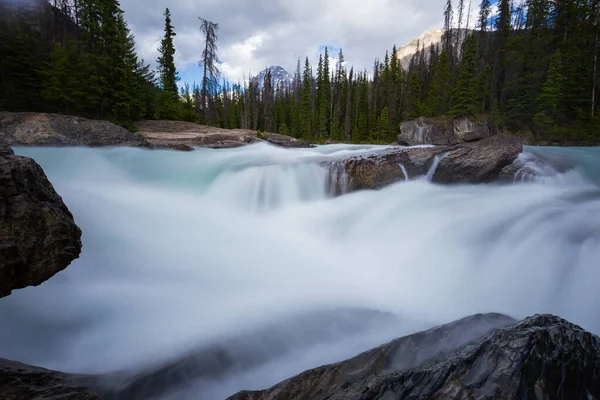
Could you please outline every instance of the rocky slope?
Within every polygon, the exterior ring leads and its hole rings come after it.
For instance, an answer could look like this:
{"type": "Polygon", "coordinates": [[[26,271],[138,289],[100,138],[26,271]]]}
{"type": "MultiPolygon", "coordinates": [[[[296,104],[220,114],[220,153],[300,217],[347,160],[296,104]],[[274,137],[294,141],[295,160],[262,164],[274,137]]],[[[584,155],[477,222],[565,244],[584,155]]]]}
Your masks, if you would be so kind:
{"type": "Polygon", "coordinates": [[[40,284],[68,266],[71,262],[79,256],[81,249],[81,232],[75,223],[71,214],[38,164],[30,158],[15,156],[12,150],[6,145],[0,144],[0,297],[10,294],[12,290],[28,286],[40,284]]]}
{"type": "MultiPolygon", "coordinates": [[[[497,181],[517,172],[509,168],[517,158],[522,151],[522,146],[516,137],[506,134],[500,134],[480,141],[469,143],[463,143],[452,146],[407,147],[395,147],[365,155],[351,158],[341,161],[346,174],[336,174],[334,178],[346,180],[345,182],[332,182],[333,186],[344,187],[349,191],[365,189],[378,189],[399,181],[426,177],[433,182],[442,184],[465,183],[484,183],[497,181]]],[[[334,166],[339,167],[339,162],[334,166]]]]}
{"type": "Polygon", "coordinates": [[[18,146],[124,146],[145,147],[149,146],[148,142],[138,135],[134,134],[119,126],[107,121],[93,120],[77,117],[64,115],[40,113],[20,113],[0,112],[0,139],[10,145],[18,146]]]}
{"type": "Polygon", "coordinates": [[[462,346],[474,336],[469,334],[474,322],[481,319],[488,320],[490,329],[510,322],[510,318],[488,315],[471,317],[457,322],[397,340],[342,362],[310,370],[263,391],[238,393],[229,399],[239,400],[304,399],[308,400],[391,399],[529,399],[548,400],[561,399],[600,399],[600,338],[571,323],[554,316],[542,315],[528,318],[519,323],[500,329],[462,346]]]}

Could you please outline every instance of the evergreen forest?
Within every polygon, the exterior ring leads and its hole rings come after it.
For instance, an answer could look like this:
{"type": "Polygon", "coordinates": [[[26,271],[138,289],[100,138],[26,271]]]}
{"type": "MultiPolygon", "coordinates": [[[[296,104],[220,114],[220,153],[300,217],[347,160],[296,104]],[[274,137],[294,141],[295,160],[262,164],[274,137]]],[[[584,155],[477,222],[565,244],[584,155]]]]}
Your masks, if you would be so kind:
{"type": "Polygon", "coordinates": [[[226,128],[239,128],[281,133],[314,142],[334,141],[360,143],[387,143],[396,140],[400,123],[423,116],[446,120],[459,117],[486,118],[496,126],[517,133],[530,133],[539,140],[588,143],[597,142],[599,135],[598,28],[600,0],[499,0],[493,16],[491,0],[483,0],[475,16],[462,0],[448,0],[443,11],[445,33],[440,44],[423,46],[408,60],[400,60],[395,46],[367,70],[358,70],[346,65],[342,49],[335,56],[336,64],[330,62],[332,56],[326,48],[315,66],[307,58],[298,62],[291,81],[275,83],[268,68],[261,83],[252,77],[244,82],[230,82],[220,77],[218,51],[218,24],[199,18],[199,71],[204,76],[199,84],[181,83],[174,61],[176,29],[167,8],[164,12],[164,36],[161,40],[155,70],[137,56],[133,37],[117,0],[0,0],[0,110],[51,112],[109,120],[135,131],[135,121],[146,119],[182,120],[226,128]]]}

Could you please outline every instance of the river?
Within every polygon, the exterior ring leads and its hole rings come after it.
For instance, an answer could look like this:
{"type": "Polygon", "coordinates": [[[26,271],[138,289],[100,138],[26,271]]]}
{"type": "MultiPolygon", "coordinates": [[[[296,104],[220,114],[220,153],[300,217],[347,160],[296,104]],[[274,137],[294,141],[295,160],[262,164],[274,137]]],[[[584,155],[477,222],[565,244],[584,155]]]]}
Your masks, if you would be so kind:
{"type": "Polygon", "coordinates": [[[600,148],[527,148],[520,161],[544,177],[532,178],[526,173],[510,185],[433,185],[425,176],[382,189],[333,196],[329,184],[332,174],[344,175],[339,165],[327,169],[323,163],[378,150],[377,146],[326,145],[313,149],[283,149],[262,144],[227,150],[202,149],[187,153],[163,150],[64,148],[15,148],[16,153],[32,157],[41,165],[83,230],[83,253],[70,267],[39,287],[18,290],[0,302],[0,356],[66,372],[95,373],[143,369],[167,363],[206,346],[238,340],[236,354],[252,353],[255,360],[200,384],[191,381],[162,397],[219,399],[243,389],[263,389],[305,369],[340,360],[404,334],[479,312],[500,312],[518,318],[538,313],[555,313],[600,334],[600,148]]]}

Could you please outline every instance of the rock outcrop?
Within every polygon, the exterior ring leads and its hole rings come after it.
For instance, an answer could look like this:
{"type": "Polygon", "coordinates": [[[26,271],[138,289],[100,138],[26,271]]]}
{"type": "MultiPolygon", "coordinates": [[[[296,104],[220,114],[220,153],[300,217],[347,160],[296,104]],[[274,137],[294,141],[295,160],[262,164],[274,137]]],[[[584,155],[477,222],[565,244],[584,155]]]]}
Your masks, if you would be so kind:
{"type": "Polygon", "coordinates": [[[10,147],[0,144],[0,297],[10,294],[12,290],[40,284],[68,266],[75,259],[79,256],[81,249],[81,232],[75,223],[72,215],[56,192],[39,165],[32,159],[15,155],[10,147]]]}
{"type": "Polygon", "coordinates": [[[88,146],[92,147],[107,146],[121,146],[148,147],[149,143],[140,136],[130,132],[124,128],[107,121],[93,120],[65,115],[26,112],[20,113],[0,112],[0,140],[4,140],[7,144],[15,146],[88,146]]]}
{"type": "Polygon", "coordinates": [[[195,147],[222,148],[233,148],[261,142],[268,142],[281,147],[292,148],[305,148],[312,147],[312,145],[289,136],[272,133],[263,133],[259,135],[257,131],[241,129],[223,129],[181,121],[152,121],[148,120],[135,123],[139,129],[139,134],[147,140],[155,148],[169,148],[177,150],[189,150],[195,147]]]}
{"type": "Polygon", "coordinates": [[[76,375],[72,375],[23,364],[17,362],[0,359],[0,398],[7,400],[41,399],[54,400],[100,400],[102,397],[86,387],[94,378],[76,375]]]}
{"type": "Polygon", "coordinates": [[[472,142],[490,137],[498,132],[490,127],[487,117],[481,115],[478,119],[466,118],[457,118],[453,120],[447,120],[440,118],[427,118],[423,117],[410,121],[403,122],[400,127],[401,134],[398,137],[398,143],[411,146],[424,144],[439,145],[451,145],[468,142],[472,142]]]}
{"type": "MultiPolygon", "coordinates": [[[[499,180],[502,170],[513,163],[522,151],[522,146],[516,138],[507,134],[501,134],[476,142],[447,146],[415,147],[409,148],[401,147],[393,148],[343,160],[346,174],[337,174],[338,179],[348,179],[344,184],[348,191],[367,189],[378,189],[399,181],[410,179],[425,178],[433,182],[442,184],[461,183],[485,183],[499,180]]],[[[335,186],[343,186],[338,182],[331,182],[335,186]]]]}
{"type": "Polygon", "coordinates": [[[445,155],[440,161],[432,178],[432,182],[443,183],[483,183],[499,180],[502,170],[513,163],[524,149],[516,137],[506,134],[492,136],[487,139],[476,142],[458,146],[445,155]]]}
{"type": "Polygon", "coordinates": [[[494,331],[493,329],[511,322],[509,318],[496,315],[480,315],[394,341],[345,361],[307,371],[264,391],[238,393],[229,399],[245,400],[304,399],[308,400],[393,399],[492,399],[587,400],[600,398],[600,338],[558,317],[547,315],[539,315],[494,331]],[[468,342],[484,329],[475,329],[480,320],[486,321],[491,332],[479,339],[468,342]]]}

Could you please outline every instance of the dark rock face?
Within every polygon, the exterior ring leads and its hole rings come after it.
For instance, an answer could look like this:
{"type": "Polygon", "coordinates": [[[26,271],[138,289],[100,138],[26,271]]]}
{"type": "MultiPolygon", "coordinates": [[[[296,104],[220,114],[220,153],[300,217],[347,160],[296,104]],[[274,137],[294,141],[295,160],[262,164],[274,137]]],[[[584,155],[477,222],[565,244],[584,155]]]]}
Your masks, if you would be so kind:
{"type": "Polygon", "coordinates": [[[481,315],[468,318],[437,328],[400,339],[362,354],[352,359],[305,372],[264,391],[238,393],[230,398],[239,400],[296,399],[327,400],[356,399],[515,399],[576,399],[587,400],[600,398],[600,338],[560,318],[547,315],[536,316],[492,332],[477,340],[468,343],[470,339],[483,329],[475,330],[470,336],[471,328],[477,326],[477,320],[484,319],[491,330],[512,323],[508,317],[481,315]],[[459,338],[436,355],[432,354],[457,332],[459,338]],[[451,350],[453,343],[460,347],[451,350]]]}
{"type": "Polygon", "coordinates": [[[483,183],[498,180],[503,169],[513,163],[523,149],[516,137],[502,134],[490,137],[490,138],[458,147],[450,152],[441,160],[432,180],[433,182],[442,183],[483,183]]]}
{"type": "Polygon", "coordinates": [[[78,117],[54,114],[34,113],[18,113],[0,112],[0,138],[10,145],[17,146],[122,146],[147,147],[149,143],[141,137],[117,125],[106,121],[92,120],[78,117]]]}
{"type": "Polygon", "coordinates": [[[85,387],[86,378],[82,376],[70,375],[27,365],[16,362],[0,359],[0,398],[7,400],[42,399],[63,400],[98,400],[102,398],[85,387]]]}
{"type": "MultiPolygon", "coordinates": [[[[81,231],[75,224],[71,214],[47,178],[40,166],[32,159],[15,155],[10,147],[0,143],[0,298],[9,295],[12,290],[40,284],[68,266],[75,259],[79,256],[81,249],[81,231]]],[[[0,359],[0,398],[9,400],[34,399],[77,399],[88,400],[101,398],[81,385],[78,377],[0,359]]]]}
{"type": "Polygon", "coordinates": [[[460,144],[453,146],[444,146],[413,148],[406,148],[400,147],[344,160],[348,190],[379,189],[395,182],[422,177],[426,177],[433,182],[442,184],[461,183],[483,183],[496,181],[500,179],[502,170],[513,163],[522,151],[522,147],[516,138],[509,135],[501,134],[477,142],[460,144]]]}
{"type": "Polygon", "coordinates": [[[79,256],[81,249],[81,232],[74,222],[73,217],[38,164],[30,158],[15,156],[11,148],[0,143],[0,297],[10,294],[12,290],[40,284],[68,266],[75,259],[79,256]]]}
{"type": "Polygon", "coordinates": [[[447,121],[439,118],[429,118],[421,117],[415,120],[405,122],[401,124],[400,129],[401,133],[398,137],[398,143],[412,146],[421,144],[444,145],[450,145],[475,141],[487,138],[498,132],[490,128],[487,118],[482,116],[477,119],[467,118],[457,118],[451,121],[447,121]]]}

